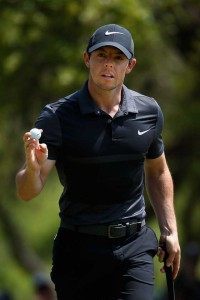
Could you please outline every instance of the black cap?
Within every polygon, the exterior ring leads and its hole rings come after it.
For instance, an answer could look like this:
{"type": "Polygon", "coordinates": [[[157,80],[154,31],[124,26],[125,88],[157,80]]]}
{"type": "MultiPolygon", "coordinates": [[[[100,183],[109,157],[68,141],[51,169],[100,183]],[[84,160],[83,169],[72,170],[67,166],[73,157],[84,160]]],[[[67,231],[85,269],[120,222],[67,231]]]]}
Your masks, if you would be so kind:
{"type": "Polygon", "coordinates": [[[111,46],[115,47],[119,49],[126,55],[128,59],[132,58],[134,54],[134,45],[132,37],[129,31],[123,27],[120,26],[115,24],[109,24],[101,27],[96,30],[90,39],[88,45],[87,50],[88,54],[99,48],[105,46],[111,46]]]}

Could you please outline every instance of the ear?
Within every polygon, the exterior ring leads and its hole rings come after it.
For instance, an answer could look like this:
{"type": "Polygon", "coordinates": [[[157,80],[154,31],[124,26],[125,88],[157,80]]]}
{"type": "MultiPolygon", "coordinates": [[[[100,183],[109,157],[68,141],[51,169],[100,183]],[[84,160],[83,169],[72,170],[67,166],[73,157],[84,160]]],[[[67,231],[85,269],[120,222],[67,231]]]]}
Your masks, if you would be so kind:
{"type": "Polygon", "coordinates": [[[89,68],[90,66],[90,61],[88,53],[85,51],[83,55],[83,57],[86,67],[89,68]]]}
{"type": "Polygon", "coordinates": [[[134,58],[130,61],[132,62],[129,62],[126,72],[126,74],[129,74],[135,66],[136,64],[136,59],[134,58]]]}

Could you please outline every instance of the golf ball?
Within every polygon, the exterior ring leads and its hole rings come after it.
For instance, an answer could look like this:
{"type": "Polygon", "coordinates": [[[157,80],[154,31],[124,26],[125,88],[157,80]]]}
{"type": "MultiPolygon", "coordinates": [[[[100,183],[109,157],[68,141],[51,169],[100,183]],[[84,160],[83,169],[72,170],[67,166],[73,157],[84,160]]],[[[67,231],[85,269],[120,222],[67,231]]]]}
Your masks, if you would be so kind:
{"type": "Polygon", "coordinates": [[[34,128],[30,130],[31,136],[30,137],[31,139],[35,139],[39,140],[41,136],[41,131],[39,129],[35,128],[34,128]]]}

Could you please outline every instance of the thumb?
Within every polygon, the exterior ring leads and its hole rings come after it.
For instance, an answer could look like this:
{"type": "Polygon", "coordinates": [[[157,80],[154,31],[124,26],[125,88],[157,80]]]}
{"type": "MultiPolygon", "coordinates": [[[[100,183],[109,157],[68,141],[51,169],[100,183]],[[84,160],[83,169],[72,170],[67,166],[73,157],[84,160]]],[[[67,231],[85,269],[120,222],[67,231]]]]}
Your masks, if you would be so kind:
{"type": "Polygon", "coordinates": [[[40,146],[39,149],[42,153],[48,155],[48,149],[46,144],[45,143],[38,145],[40,146]]]}

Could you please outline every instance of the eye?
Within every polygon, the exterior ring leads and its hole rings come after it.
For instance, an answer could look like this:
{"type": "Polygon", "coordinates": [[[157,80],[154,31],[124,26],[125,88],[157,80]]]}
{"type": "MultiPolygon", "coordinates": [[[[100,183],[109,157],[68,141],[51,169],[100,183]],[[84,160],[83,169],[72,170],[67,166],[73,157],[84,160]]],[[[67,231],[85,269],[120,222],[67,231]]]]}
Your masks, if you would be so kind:
{"type": "Polygon", "coordinates": [[[114,58],[117,60],[123,60],[125,58],[121,55],[118,55],[114,58]]]}
{"type": "Polygon", "coordinates": [[[98,57],[105,57],[105,54],[103,52],[99,52],[98,55],[98,57]]]}

